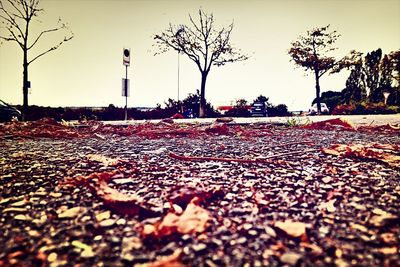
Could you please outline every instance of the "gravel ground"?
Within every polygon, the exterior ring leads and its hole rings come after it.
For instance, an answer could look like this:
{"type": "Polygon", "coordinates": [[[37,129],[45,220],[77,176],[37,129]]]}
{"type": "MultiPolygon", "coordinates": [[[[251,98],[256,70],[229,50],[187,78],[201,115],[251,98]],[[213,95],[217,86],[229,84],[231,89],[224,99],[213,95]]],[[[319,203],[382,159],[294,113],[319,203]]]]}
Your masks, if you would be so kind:
{"type": "MultiPolygon", "coordinates": [[[[0,266],[226,266],[400,266],[399,246],[400,242],[400,178],[398,166],[357,158],[338,157],[322,153],[320,149],[335,144],[400,144],[399,135],[339,131],[310,130],[271,126],[270,134],[251,137],[216,135],[146,139],[136,136],[123,137],[111,135],[66,139],[38,138],[13,138],[1,140],[0,171],[0,266]],[[210,216],[205,231],[185,234],[177,232],[158,238],[143,235],[143,226],[158,223],[171,210],[180,215],[189,203],[173,202],[177,195],[197,196],[216,188],[219,193],[209,194],[201,204],[210,216]],[[65,186],[65,180],[98,172],[113,171],[119,169],[118,177],[108,183],[110,187],[130,196],[138,196],[154,208],[155,214],[130,215],[110,208],[86,185],[65,186]],[[172,158],[168,153],[190,156],[254,159],[278,156],[267,163],[225,162],[208,160],[202,161],[185,161],[172,158]],[[120,160],[117,166],[94,160],[88,154],[100,155],[120,160]]],[[[245,126],[256,132],[257,126],[245,126]]]]}

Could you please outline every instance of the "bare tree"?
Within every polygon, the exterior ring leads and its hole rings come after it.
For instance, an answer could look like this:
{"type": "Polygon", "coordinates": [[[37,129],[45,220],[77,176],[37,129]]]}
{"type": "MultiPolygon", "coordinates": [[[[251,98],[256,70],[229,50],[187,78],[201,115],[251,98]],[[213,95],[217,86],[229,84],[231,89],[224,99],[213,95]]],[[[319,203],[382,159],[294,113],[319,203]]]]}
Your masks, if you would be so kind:
{"type": "Polygon", "coordinates": [[[327,26],[313,29],[307,32],[307,34],[303,36],[299,36],[298,40],[291,43],[292,46],[287,53],[291,56],[293,62],[299,67],[303,68],[307,71],[313,72],[315,79],[317,109],[319,114],[321,113],[320,94],[320,78],[326,73],[330,71],[333,73],[339,71],[334,67],[340,64],[341,60],[337,60],[328,53],[337,49],[333,45],[340,36],[336,31],[329,32],[329,25],[327,26]]]}
{"type": "Polygon", "coordinates": [[[0,45],[4,41],[8,41],[15,42],[19,45],[23,52],[23,120],[25,120],[28,106],[28,89],[30,85],[28,81],[28,69],[29,65],[39,58],[46,54],[59,48],[63,43],[73,39],[73,33],[69,32],[65,35],[63,40],[56,44],[32,57],[28,58],[28,52],[45,36],[50,33],[63,30],[66,31],[70,31],[66,24],[59,19],[58,23],[55,27],[42,31],[32,39],[30,35],[30,28],[34,19],[38,17],[43,11],[43,9],[39,8],[39,0],[2,0],[0,3],[0,20],[1,24],[0,41],[0,45]]]}
{"type": "Polygon", "coordinates": [[[161,53],[168,51],[169,49],[173,49],[188,56],[197,66],[201,74],[200,101],[199,117],[205,117],[205,109],[206,105],[205,94],[206,81],[212,65],[222,66],[227,63],[241,61],[248,59],[248,57],[232,46],[230,40],[231,35],[233,28],[233,23],[228,26],[217,29],[214,24],[214,17],[212,13],[208,14],[200,9],[198,13],[199,17],[197,22],[189,15],[190,25],[174,25],[170,24],[168,28],[160,34],[154,36],[161,53]]]}

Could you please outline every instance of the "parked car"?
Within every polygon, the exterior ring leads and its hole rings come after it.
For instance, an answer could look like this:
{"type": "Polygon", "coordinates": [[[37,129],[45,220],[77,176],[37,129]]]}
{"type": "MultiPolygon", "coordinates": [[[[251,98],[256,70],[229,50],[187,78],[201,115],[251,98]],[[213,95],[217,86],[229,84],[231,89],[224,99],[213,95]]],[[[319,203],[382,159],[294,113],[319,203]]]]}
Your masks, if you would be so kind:
{"type": "MultiPolygon", "coordinates": [[[[317,103],[316,103],[314,104],[313,104],[311,108],[309,110],[309,115],[314,115],[318,114],[317,105],[317,103]]],[[[320,103],[321,105],[321,114],[329,114],[329,109],[325,103],[320,103]]]]}
{"type": "Polygon", "coordinates": [[[253,103],[251,107],[251,116],[256,117],[266,117],[268,115],[267,108],[265,102],[257,101],[253,103]]]}
{"type": "Polygon", "coordinates": [[[1,100],[0,101],[0,122],[6,122],[10,121],[14,118],[21,119],[21,112],[17,109],[8,104],[1,100]]]}

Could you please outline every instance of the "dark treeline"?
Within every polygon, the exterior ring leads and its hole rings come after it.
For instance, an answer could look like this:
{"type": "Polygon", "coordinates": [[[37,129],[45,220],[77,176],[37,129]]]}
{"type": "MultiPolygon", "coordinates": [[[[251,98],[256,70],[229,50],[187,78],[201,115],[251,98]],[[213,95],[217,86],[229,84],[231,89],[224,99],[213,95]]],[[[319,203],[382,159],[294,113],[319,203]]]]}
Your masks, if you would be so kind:
{"type": "MultiPolygon", "coordinates": [[[[125,115],[125,109],[121,107],[117,107],[111,104],[107,107],[101,108],[82,107],[78,108],[68,107],[44,107],[33,105],[28,107],[27,120],[38,120],[45,117],[52,118],[58,121],[65,120],[65,121],[76,120],[100,120],[104,121],[115,120],[123,120],[125,115]]],[[[160,119],[172,117],[177,114],[185,115],[190,110],[190,117],[199,117],[200,93],[198,89],[196,94],[189,94],[186,98],[181,101],[177,101],[173,99],[169,99],[164,102],[164,108],[159,104],[154,108],[146,110],[141,110],[134,108],[128,108],[128,118],[137,120],[160,119]]],[[[243,99],[237,100],[233,108],[224,114],[220,113],[207,101],[205,110],[207,117],[220,117],[225,116],[234,117],[250,117],[251,113],[249,109],[250,105],[256,101],[265,103],[268,111],[268,116],[290,116],[287,106],[283,104],[275,106],[269,102],[269,98],[261,95],[249,103],[243,99]]],[[[21,109],[21,106],[16,107],[21,109]]]]}

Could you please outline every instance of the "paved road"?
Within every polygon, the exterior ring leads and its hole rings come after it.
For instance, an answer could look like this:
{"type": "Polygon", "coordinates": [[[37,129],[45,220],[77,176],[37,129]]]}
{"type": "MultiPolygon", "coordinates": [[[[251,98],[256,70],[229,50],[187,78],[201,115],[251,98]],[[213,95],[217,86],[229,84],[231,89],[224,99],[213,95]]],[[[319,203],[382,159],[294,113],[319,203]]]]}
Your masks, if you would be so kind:
{"type": "MultiPolygon", "coordinates": [[[[282,117],[261,117],[239,118],[234,118],[234,122],[240,124],[263,123],[273,123],[286,124],[290,122],[297,124],[303,124],[309,122],[314,122],[326,120],[336,118],[342,118],[348,121],[357,126],[366,125],[384,125],[389,123],[392,124],[400,124],[400,114],[391,114],[389,115],[333,115],[311,116],[304,116],[282,117]]],[[[214,122],[216,118],[197,118],[195,119],[183,119],[175,120],[175,122],[180,123],[200,123],[209,124],[214,122]]],[[[156,123],[161,120],[152,120],[148,121],[142,120],[130,120],[128,121],[109,121],[105,122],[106,124],[117,125],[138,124],[136,123],[152,122],[156,123]]]]}

